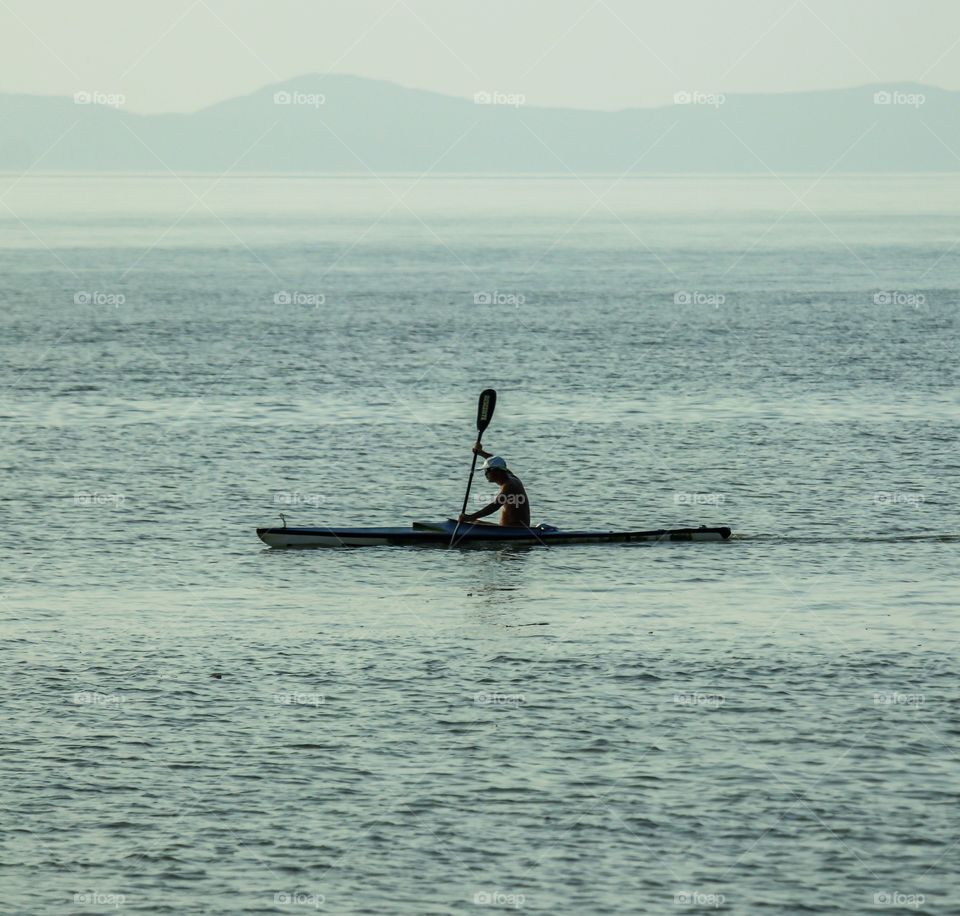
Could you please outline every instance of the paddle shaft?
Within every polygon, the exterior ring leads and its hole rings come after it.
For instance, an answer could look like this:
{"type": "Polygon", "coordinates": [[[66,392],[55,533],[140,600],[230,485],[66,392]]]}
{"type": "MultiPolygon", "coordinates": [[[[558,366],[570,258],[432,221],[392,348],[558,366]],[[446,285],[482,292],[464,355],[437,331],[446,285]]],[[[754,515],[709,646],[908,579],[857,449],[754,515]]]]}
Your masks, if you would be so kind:
{"type": "MultiPolygon", "coordinates": [[[[474,453],[464,499],[461,514],[466,514],[471,489],[476,467],[478,457],[478,453],[475,451],[474,453]]],[[[481,446],[481,439],[478,437],[476,444],[478,450],[481,446]]]]}
{"type": "MultiPolygon", "coordinates": [[[[486,389],[481,393],[478,404],[477,425],[478,434],[462,508],[461,515],[466,514],[478,457],[478,451],[482,445],[481,441],[483,433],[492,419],[496,403],[496,392],[492,389],[486,389]]],[[[454,543],[459,527],[460,522],[458,521],[451,537],[450,546],[454,543]]]]}

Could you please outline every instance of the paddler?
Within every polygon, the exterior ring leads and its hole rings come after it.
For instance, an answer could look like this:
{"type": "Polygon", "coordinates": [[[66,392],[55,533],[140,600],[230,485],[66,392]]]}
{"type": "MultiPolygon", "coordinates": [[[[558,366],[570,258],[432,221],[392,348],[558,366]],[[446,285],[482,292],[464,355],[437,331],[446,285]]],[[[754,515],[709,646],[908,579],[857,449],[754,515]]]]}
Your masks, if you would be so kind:
{"type": "Polygon", "coordinates": [[[479,445],[475,444],[473,448],[474,453],[485,459],[482,468],[488,481],[500,487],[500,491],[491,503],[474,513],[464,513],[459,516],[459,522],[472,522],[501,510],[499,525],[510,527],[530,527],[530,509],[526,492],[520,479],[509,470],[504,459],[483,450],[479,445]]]}

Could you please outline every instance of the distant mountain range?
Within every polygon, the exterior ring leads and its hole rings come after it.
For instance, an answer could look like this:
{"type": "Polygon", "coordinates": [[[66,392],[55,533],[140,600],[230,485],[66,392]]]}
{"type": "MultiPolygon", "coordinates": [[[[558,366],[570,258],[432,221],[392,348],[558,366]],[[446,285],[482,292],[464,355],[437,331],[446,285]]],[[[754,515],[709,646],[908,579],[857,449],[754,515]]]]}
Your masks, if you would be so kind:
{"type": "Polygon", "coordinates": [[[344,75],[308,75],[188,114],[140,115],[124,111],[121,100],[93,91],[72,98],[0,94],[0,169],[137,171],[336,172],[532,173],[714,172],[730,173],[805,172],[924,172],[960,170],[960,93],[917,84],[875,85],[849,89],[783,94],[719,95],[692,90],[678,93],[672,106],[610,112],[534,107],[494,86],[470,100],[405,88],[391,83],[344,75]]]}

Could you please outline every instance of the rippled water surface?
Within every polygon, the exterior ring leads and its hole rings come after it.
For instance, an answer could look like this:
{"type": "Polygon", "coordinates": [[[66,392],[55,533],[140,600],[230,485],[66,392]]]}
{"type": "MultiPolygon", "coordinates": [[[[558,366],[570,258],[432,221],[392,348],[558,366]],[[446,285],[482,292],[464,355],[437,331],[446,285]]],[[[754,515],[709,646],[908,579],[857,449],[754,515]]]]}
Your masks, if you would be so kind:
{"type": "Polygon", "coordinates": [[[958,526],[958,180],[945,178],[537,180],[7,177],[0,272],[2,660],[0,912],[435,913],[506,910],[558,913],[869,911],[895,905],[921,912],[959,912],[958,526]],[[491,385],[501,396],[485,445],[507,457],[529,489],[535,522],[608,529],[727,523],[737,535],[728,543],[439,550],[269,551],[253,533],[283,512],[291,524],[394,525],[455,514],[463,497],[477,393],[491,385]]]}

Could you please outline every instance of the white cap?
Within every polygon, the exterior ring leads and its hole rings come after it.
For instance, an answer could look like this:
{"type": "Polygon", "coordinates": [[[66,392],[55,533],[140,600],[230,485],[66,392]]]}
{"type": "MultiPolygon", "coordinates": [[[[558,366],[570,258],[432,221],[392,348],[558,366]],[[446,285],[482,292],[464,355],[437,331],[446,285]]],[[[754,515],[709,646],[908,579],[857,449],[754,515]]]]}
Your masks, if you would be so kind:
{"type": "Polygon", "coordinates": [[[485,460],[482,466],[482,470],[485,471],[495,469],[507,470],[507,465],[504,459],[498,456],[492,456],[485,460]]]}

